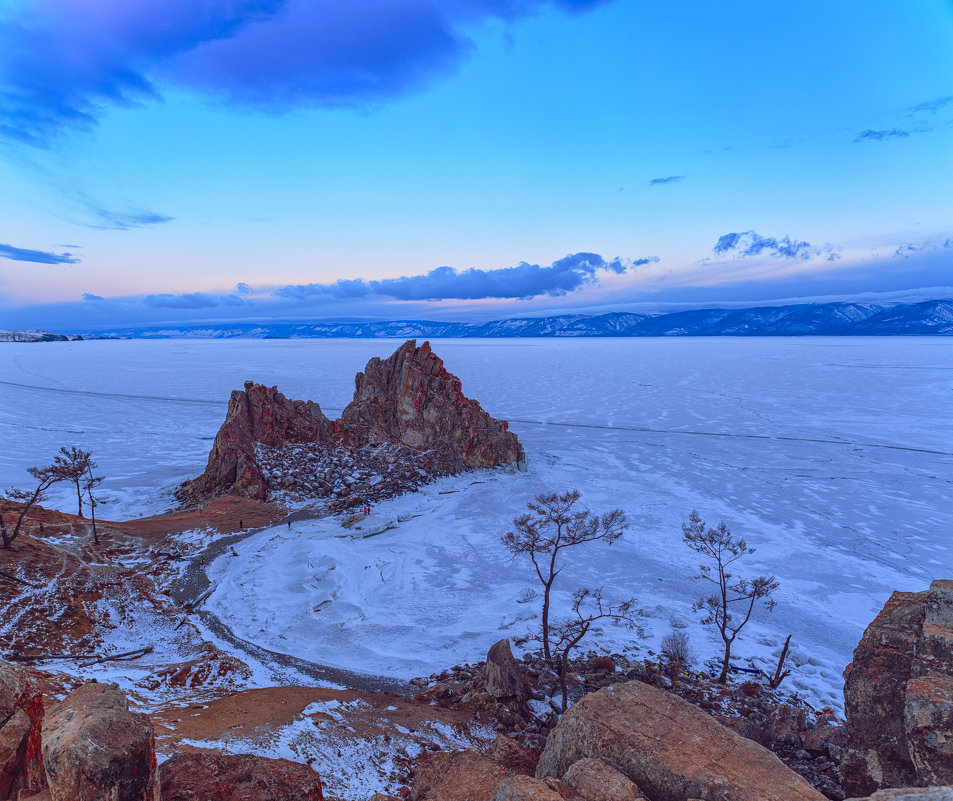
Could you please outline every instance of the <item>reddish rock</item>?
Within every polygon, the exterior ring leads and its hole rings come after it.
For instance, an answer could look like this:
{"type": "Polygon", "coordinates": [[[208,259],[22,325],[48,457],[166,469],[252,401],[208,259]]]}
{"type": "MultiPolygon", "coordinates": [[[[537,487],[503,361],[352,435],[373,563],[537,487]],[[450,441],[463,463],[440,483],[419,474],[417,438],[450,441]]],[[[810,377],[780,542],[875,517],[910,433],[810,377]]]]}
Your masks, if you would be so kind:
{"type": "Polygon", "coordinates": [[[497,736],[487,753],[487,757],[492,761],[514,773],[531,774],[535,771],[535,760],[531,753],[524,748],[519,742],[512,738],[501,734],[497,736]]]}
{"type": "Polygon", "coordinates": [[[76,689],[50,710],[42,725],[42,749],[44,769],[53,801],[159,801],[159,792],[153,730],[146,715],[130,712],[127,699],[116,684],[88,683],[76,689]]]}
{"type": "Polygon", "coordinates": [[[437,752],[429,755],[418,764],[409,801],[492,801],[500,782],[510,774],[505,768],[492,762],[473,749],[460,752],[437,752]]]}
{"type": "Polygon", "coordinates": [[[894,593],[864,634],[845,673],[845,704],[847,739],[841,770],[843,786],[850,795],[867,795],[881,788],[953,783],[953,581],[934,581],[929,591],[917,593],[894,593]]]}
{"type": "Polygon", "coordinates": [[[515,435],[507,431],[507,423],[493,418],[481,408],[480,403],[463,395],[461,381],[445,369],[443,361],[433,353],[428,342],[417,348],[415,340],[409,340],[386,360],[371,358],[363,372],[356,375],[354,398],[342,415],[340,425],[353,440],[376,439],[399,442],[415,450],[432,452],[431,463],[436,470],[445,473],[457,473],[463,470],[522,462],[523,452],[515,435]]]}
{"type": "Polygon", "coordinates": [[[847,801],[953,801],[953,787],[947,786],[945,787],[913,788],[900,788],[879,790],[869,797],[847,799],[847,801]]]}
{"type": "Polygon", "coordinates": [[[563,797],[545,783],[529,776],[521,775],[505,778],[500,782],[491,801],[563,801],[563,797]]]}
{"type": "Polygon", "coordinates": [[[175,755],[161,766],[161,801],[319,801],[324,798],[319,774],[308,766],[283,759],[274,759],[251,755],[226,755],[207,753],[181,753],[175,755]]]}
{"type": "Polygon", "coordinates": [[[572,764],[563,777],[564,783],[586,801],[646,801],[644,796],[637,785],[624,775],[599,759],[585,758],[572,764]]]}
{"type": "Polygon", "coordinates": [[[824,797],[765,748],[734,733],[699,709],[675,695],[636,681],[607,687],[578,701],[565,713],[548,738],[537,767],[536,778],[548,776],[564,777],[575,762],[587,758],[601,759],[631,780],[653,801],[681,801],[692,797],[706,801],[823,801],[824,797]]]}
{"type": "Polygon", "coordinates": [[[25,673],[12,667],[0,664],[0,801],[17,798],[20,793],[40,792],[45,782],[42,770],[40,747],[42,722],[44,711],[42,695],[25,673]]]}
{"type": "MultiPolygon", "coordinates": [[[[361,468],[361,462],[380,455],[382,444],[393,448],[385,456],[390,470],[378,474],[374,484],[365,485],[342,470],[333,478],[347,481],[348,491],[366,499],[382,493],[399,491],[409,480],[419,481],[420,476],[454,474],[465,470],[521,463],[525,455],[515,435],[507,430],[507,423],[490,417],[476,400],[465,398],[460,380],[448,372],[426,342],[420,347],[411,339],[387,359],[373,358],[355,379],[355,396],[338,421],[330,421],[315,402],[290,400],[274,388],[246,382],[244,391],[232,392],[225,421],[215,439],[204,474],[177,490],[177,498],[184,503],[195,503],[216,495],[235,494],[259,500],[267,499],[270,490],[286,487],[269,485],[271,480],[261,462],[264,456],[281,463],[279,451],[297,443],[320,448],[314,454],[329,463],[342,452],[353,468],[361,468]]],[[[302,486],[317,497],[333,496],[334,489],[327,475],[317,476],[313,468],[305,475],[284,475],[281,480],[302,486]]]]}

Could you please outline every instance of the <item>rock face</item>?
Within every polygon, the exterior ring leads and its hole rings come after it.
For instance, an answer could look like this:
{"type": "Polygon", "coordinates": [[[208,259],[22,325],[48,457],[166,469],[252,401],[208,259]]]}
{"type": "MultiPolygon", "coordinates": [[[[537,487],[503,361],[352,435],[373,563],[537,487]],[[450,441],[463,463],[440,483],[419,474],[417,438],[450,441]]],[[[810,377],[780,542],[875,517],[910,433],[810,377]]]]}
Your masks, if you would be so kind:
{"type": "Polygon", "coordinates": [[[363,372],[356,375],[354,399],[344,411],[340,422],[352,440],[374,439],[399,442],[415,450],[433,451],[432,468],[442,473],[456,473],[463,470],[515,463],[523,458],[522,449],[515,435],[507,431],[507,423],[493,418],[483,410],[477,401],[464,396],[460,379],[449,373],[426,341],[419,349],[411,339],[385,360],[371,358],[363,372]]]}
{"type": "Polygon", "coordinates": [[[636,784],[622,774],[599,759],[585,758],[572,764],[563,777],[565,784],[587,801],[646,801],[636,784]]]}
{"type": "Polygon", "coordinates": [[[0,664],[0,801],[17,798],[21,791],[40,790],[44,783],[40,750],[41,727],[44,712],[42,696],[24,673],[11,667],[0,664]]]}
{"type": "Polygon", "coordinates": [[[43,765],[53,801],[159,801],[159,786],[152,725],[145,715],[130,712],[126,697],[115,684],[88,683],[76,689],[50,710],[43,723],[42,732],[43,765]]]}
{"type": "Polygon", "coordinates": [[[823,801],[824,797],[763,747],[734,733],[694,706],[676,696],[637,681],[608,687],[584,698],[571,707],[550,734],[537,766],[537,778],[566,776],[575,762],[587,758],[601,759],[635,783],[645,795],[655,801],[823,801]]]}
{"type": "Polygon", "coordinates": [[[504,638],[493,645],[489,650],[484,670],[484,680],[487,692],[497,698],[510,697],[525,697],[525,690],[522,672],[518,663],[511,651],[509,640],[504,638]]]}
{"type": "Polygon", "coordinates": [[[215,495],[236,494],[264,501],[271,491],[289,487],[289,475],[280,452],[297,443],[313,451],[308,477],[298,477],[293,484],[321,498],[359,495],[363,502],[407,489],[407,481],[419,483],[421,477],[452,474],[471,469],[521,463],[525,457],[516,436],[507,430],[507,423],[490,417],[476,401],[464,397],[460,380],[448,372],[426,342],[419,347],[410,339],[385,361],[374,357],[356,377],[354,398],[337,421],[330,421],[315,402],[289,400],[275,388],[246,382],[244,391],[232,392],[225,421],[214,441],[205,473],[176,492],[180,502],[197,502],[215,495]],[[367,482],[354,490],[355,480],[367,482]],[[347,470],[334,470],[346,462],[347,470]]]}
{"type": "Polygon", "coordinates": [[[272,759],[258,756],[191,753],[179,753],[163,763],[161,771],[161,801],[193,801],[198,798],[204,801],[320,801],[323,797],[322,786],[319,774],[308,766],[283,759],[272,759]]]}
{"type": "Polygon", "coordinates": [[[490,761],[472,748],[459,752],[437,752],[428,756],[418,764],[413,786],[409,801],[491,801],[501,781],[511,775],[506,769],[490,761]]]}
{"type": "Polygon", "coordinates": [[[845,704],[847,741],[841,773],[845,790],[852,795],[867,795],[880,788],[953,784],[953,581],[934,581],[929,591],[914,593],[895,592],[866,630],[845,673],[845,704]]]}

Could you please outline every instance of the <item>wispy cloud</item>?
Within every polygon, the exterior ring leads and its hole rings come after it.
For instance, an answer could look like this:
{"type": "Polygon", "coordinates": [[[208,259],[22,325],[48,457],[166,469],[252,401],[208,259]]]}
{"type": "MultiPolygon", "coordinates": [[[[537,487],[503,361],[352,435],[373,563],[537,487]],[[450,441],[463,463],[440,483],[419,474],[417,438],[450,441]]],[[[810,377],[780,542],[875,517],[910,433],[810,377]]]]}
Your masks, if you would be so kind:
{"type": "MultiPolygon", "coordinates": [[[[798,258],[805,259],[822,252],[822,248],[818,248],[806,241],[792,239],[789,235],[782,238],[762,236],[752,230],[739,233],[729,233],[721,236],[713,248],[713,252],[717,255],[732,255],[743,258],[751,256],[766,255],[783,258],[792,259],[798,258]]],[[[831,251],[830,246],[825,246],[827,251],[831,251]]]]}
{"type": "Polygon", "coordinates": [[[522,262],[518,266],[489,270],[474,268],[458,271],[451,267],[439,267],[423,275],[368,281],[362,279],[342,280],[329,284],[290,285],[277,289],[274,294],[283,298],[342,300],[378,295],[401,300],[425,300],[524,299],[543,295],[560,296],[597,282],[599,272],[622,274],[630,268],[658,261],[657,256],[634,260],[606,259],[597,254],[583,252],[569,255],[547,266],[522,262]]]}
{"type": "Polygon", "coordinates": [[[0,244],[0,257],[11,260],[53,265],[58,264],[78,264],[81,260],[66,252],[59,254],[51,252],[21,248],[6,244],[0,244]]]}
{"type": "Polygon", "coordinates": [[[910,136],[910,132],[906,130],[896,127],[891,129],[881,130],[868,129],[861,132],[855,137],[854,142],[871,141],[885,141],[895,139],[906,138],[910,136]]]}
{"type": "Polygon", "coordinates": [[[96,294],[90,293],[83,293],[82,297],[84,301],[89,301],[93,302],[98,301],[104,301],[104,297],[96,294]]]}
{"type": "Polygon", "coordinates": [[[676,183],[683,181],[686,177],[685,175],[670,175],[672,176],[652,178],[649,182],[649,186],[653,186],[666,185],[676,183]]]}
{"type": "Polygon", "coordinates": [[[238,103],[275,108],[304,104],[332,106],[357,104],[404,94],[455,68],[474,46],[467,32],[487,18],[512,19],[531,14],[547,4],[571,13],[583,12],[609,0],[456,0],[450,4],[419,0],[384,3],[372,0],[205,0],[198,5],[194,0],[33,0],[6,4],[0,18],[0,137],[31,146],[48,147],[62,130],[92,129],[105,109],[158,100],[163,86],[185,87],[238,103]]]}

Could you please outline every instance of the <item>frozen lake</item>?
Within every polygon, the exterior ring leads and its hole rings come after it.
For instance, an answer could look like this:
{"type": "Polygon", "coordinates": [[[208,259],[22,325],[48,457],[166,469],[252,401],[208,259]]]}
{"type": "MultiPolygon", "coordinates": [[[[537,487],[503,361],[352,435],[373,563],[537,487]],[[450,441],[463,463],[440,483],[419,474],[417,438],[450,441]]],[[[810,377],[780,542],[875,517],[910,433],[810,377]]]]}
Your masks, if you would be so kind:
{"type": "MultiPolygon", "coordinates": [[[[695,508],[710,524],[722,520],[757,549],[739,573],[773,572],[781,583],[776,610],[753,619],[735,647],[740,661],[764,666],[789,632],[799,665],[788,686],[826,703],[840,704],[841,673],[862,631],[893,589],[918,590],[953,571],[953,340],[939,338],[433,340],[434,351],[492,415],[510,420],[529,456],[527,473],[489,472],[442,480],[417,493],[374,507],[373,521],[396,526],[374,537],[355,539],[330,518],[260,533],[211,566],[220,586],[209,602],[240,636],[325,664],[400,676],[417,675],[481,656],[494,640],[524,633],[537,604],[519,602],[534,584],[528,565],[508,562],[498,538],[536,492],[577,487],[594,512],[622,506],[632,523],[628,534],[612,548],[591,548],[561,576],[560,606],[577,585],[604,585],[611,600],[636,595],[647,614],[643,654],[674,626],[686,626],[696,651],[706,659],[719,651],[711,634],[698,625],[689,605],[703,589],[693,578],[698,560],[681,542],[681,524],[695,508]]],[[[401,343],[393,340],[166,341],[0,344],[0,486],[27,485],[26,466],[48,462],[62,444],[93,450],[115,502],[99,512],[113,519],[158,512],[172,506],[171,489],[202,471],[230,393],[247,379],[276,386],[289,397],[314,399],[334,418],[352,397],[354,375],[371,356],[387,356],[401,343]]],[[[633,645],[631,634],[611,628],[588,645],[617,648],[633,645]]],[[[62,486],[51,504],[73,512],[76,502],[62,486]]]]}

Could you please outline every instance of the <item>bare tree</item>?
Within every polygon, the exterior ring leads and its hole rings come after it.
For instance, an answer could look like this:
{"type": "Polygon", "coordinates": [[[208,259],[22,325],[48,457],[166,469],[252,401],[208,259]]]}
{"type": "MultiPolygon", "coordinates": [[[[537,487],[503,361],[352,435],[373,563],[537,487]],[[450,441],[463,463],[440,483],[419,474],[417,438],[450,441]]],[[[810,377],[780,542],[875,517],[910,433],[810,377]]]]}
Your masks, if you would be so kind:
{"type": "Polygon", "coordinates": [[[790,673],[790,669],[784,669],[784,665],[789,649],[791,635],[789,634],[786,639],[780,655],[776,670],[773,678],[769,679],[769,685],[772,689],[776,689],[780,684],[790,673]]]}
{"type": "Polygon", "coordinates": [[[38,482],[33,490],[25,490],[17,488],[11,488],[6,491],[7,497],[21,505],[13,532],[7,535],[5,527],[0,527],[4,548],[9,549],[20,534],[23,521],[32,507],[46,498],[46,492],[52,484],[61,479],[52,465],[43,467],[31,467],[26,470],[38,482]]]}
{"type": "Polygon", "coordinates": [[[691,647],[687,633],[683,631],[671,631],[661,640],[661,654],[668,667],[673,688],[675,687],[682,672],[688,669],[695,660],[695,655],[691,647]]]}
{"type": "Polygon", "coordinates": [[[82,487],[89,501],[93,535],[95,544],[99,546],[99,542],[96,517],[96,505],[105,502],[94,493],[94,492],[104,480],[104,476],[94,476],[92,470],[96,463],[92,462],[88,466],[82,482],[82,487]]]}
{"type": "Polygon", "coordinates": [[[735,539],[724,522],[720,522],[716,528],[707,527],[696,511],[692,511],[688,525],[683,523],[683,542],[710,562],[701,564],[699,577],[715,585],[716,593],[693,603],[694,611],[704,611],[706,615],[701,622],[716,626],[724,642],[724,653],[721,672],[717,681],[726,684],[732,644],[740,631],[749,620],[756,601],[761,600],[770,612],[774,605],[771,595],[780,586],[773,576],[762,576],[752,579],[736,579],[728,568],[739,559],[754,552],[743,539],[735,539]],[[733,614],[733,607],[739,610],[733,614]]]}
{"type": "Polygon", "coordinates": [[[552,586],[565,565],[562,560],[565,550],[585,543],[597,541],[612,545],[629,526],[622,509],[615,509],[601,516],[594,515],[582,505],[577,505],[581,496],[578,490],[573,489],[562,494],[552,493],[540,493],[527,504],[528,512],[513,519],[514,530],[506,533],[500,540],[514,559],[523,555],[529,556],[543,589],[541,637],[546,661],[552,661],[549,618],[552,586]]]}
{"type": "Polygon", "coordinates": [[[550,630],[553,638],[552,648],[558,662],[560,686],[562,694],[561,705],[564,712],[568,707],[568,674],[569,654],[589,632],[601,633],[601,627],[593,628],[594,624],[603,621],[610,621],[623,625],[629,629],[636,629],[640,636],[644,633],[635,620],[644,613],[635,607],[636,599],[632,598],[615,605],[607,605],[603,600],[601,587],[595,590],[583,588],[574,592],[571,617],[553,624],[550,630]]]}
{"type": "Polygon", "coordinates": [[[78,506],[78,516],[83,518],[83,496],[82,485],[87,472],[93,470],[98,466],[92,458],[92,452],[83,450],[74,446],[70,448],[61,447],[59,454],[55,457],[51,467],[61,480],[72,482],[76,487],[78,506]]]}

